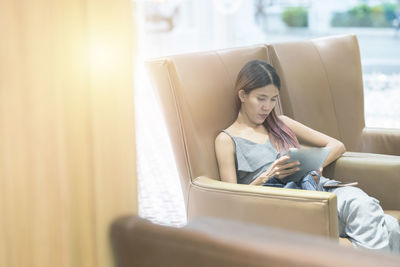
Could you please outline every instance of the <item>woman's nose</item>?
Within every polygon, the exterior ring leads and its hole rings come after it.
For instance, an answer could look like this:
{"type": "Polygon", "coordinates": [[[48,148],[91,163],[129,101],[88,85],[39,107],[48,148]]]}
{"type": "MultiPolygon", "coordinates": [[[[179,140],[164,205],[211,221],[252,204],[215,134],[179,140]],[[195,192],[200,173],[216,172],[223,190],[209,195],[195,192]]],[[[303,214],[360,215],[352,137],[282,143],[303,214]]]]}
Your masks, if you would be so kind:
{"type": "Polygon", "coordinates": [[[269,110],[269,106],[267,105],[263,105],[262,108],[263,111],[268,111],[269,110]]]}
{"type": "Polygon", "coordinates": [[[269,110],[271,107],[273,105],[269,102],[264,104],[263,103],[262,109],[265,110],[269,110]]]}

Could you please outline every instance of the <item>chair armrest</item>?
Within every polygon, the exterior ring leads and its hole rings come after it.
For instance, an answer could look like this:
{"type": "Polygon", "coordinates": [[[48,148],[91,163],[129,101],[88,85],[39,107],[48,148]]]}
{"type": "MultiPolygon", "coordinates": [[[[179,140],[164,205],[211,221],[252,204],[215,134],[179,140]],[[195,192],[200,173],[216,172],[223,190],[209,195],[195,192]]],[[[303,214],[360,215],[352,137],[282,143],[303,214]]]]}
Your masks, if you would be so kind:
{"type": "Polygon", "coordinates": [[[364,128],[361,137],[361,152],[374,153],[393,155],[397,155],[400,156],[400,129],[394,129],[372,128],[364,128]]]}
{"type": "Polygon", "coordinates": [[[306,233],[325,236],[338,239],[337,203],[336,195],[324,192],[288,189],[227,183],[202,176],[194,179],[190,186],[190,195],[188,205],[188,219],[205,216],[216,217],[239,220],[306,233]]]}
{"type": "Polygon", "coordinates": [[[369,153],[347,152],[344,155],[328,166],[324,170],[324,176],[344,182],[351,182],[356,181],[359,183],[359,187],[364,190],[367,194],[376,198],[381,202],[383,209],[392,210],[400,209],[400,194],[398,193],[400,190],[400,156],[395,156],[369,153]]]}

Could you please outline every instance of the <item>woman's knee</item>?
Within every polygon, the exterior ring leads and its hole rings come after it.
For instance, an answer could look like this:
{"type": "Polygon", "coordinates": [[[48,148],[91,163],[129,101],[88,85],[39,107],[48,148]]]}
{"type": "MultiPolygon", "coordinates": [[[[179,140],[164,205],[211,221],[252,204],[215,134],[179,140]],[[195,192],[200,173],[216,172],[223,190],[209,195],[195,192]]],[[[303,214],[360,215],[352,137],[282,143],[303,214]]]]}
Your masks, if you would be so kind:
{"type": "Polygon", "coordinates": [[[346,187],[338,188],[332,191],[332,193],[335,193],[337,197],[338,203],[339,205],[340,203],[341,202],[347,202],[352,201],[356,199],[365,198],[369,198],[369,197],[364,191],[357,187],[349,186],[346,187]]]}
{"type": "Polygon", "coordinates": [[[351,220],[356,220],[362,218],[366,220],[380,220],[379,218],[383,218],[384,214],[382,209],[379,204],[379,201],[374,198],[367,196],[359,196],[347,200],[345,204],[342,207],[342,213],[346,221],[351,220]]]}
{"type": "Polygon", "coordinates": [[[350,203],[351,207],[352,205],[354,209],[357,209],[361,211],[374,211],[377,209],[381,209],[378,200],[372,197],[366,196],[358,196],[360,197],[353,198],[350,203]]]}

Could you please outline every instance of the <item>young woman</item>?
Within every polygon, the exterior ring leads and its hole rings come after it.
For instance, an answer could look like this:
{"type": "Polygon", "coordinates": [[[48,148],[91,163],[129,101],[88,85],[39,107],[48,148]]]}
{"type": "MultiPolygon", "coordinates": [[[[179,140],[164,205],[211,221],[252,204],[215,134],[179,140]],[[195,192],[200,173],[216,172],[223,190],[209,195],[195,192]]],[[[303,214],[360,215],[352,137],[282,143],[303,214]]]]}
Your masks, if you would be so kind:
{"type": "Polygon", "coordinates": [[[215,147],[221,180],[226,182],[257,185],[274,186],[332,192],[337,195],[339,224],[339,233],[341,237],[348,237],[354,246],[371,249],[391,251],[400,254],[400,227],[398,222],[394,217],[384,214],[378,200],[369,196],[359,188],[353,187],[347,187],[324,189],[324,185],[338,182],[321,176],[322,170],[315,171],[306,176],[301,183],[297,184],[292,183],[284,184],[281,179],[298,171],[300,167],[298,162],[290,162],[289,156],[280,156],[291,147],[300,147],[299,140],[317,147],[330,147],[330,152],[322,167],[334,161],[345,152],[345,147],[340,141],[321,133],[285,116],[277,116],[274,108],[277,102],[280,86],[280,80],[274,68],[266,62],[258,60],[254,60],[247,63],[239,73],[236,82],[238,114],[236,121],[218,135],[215,141],[215,147]]]}

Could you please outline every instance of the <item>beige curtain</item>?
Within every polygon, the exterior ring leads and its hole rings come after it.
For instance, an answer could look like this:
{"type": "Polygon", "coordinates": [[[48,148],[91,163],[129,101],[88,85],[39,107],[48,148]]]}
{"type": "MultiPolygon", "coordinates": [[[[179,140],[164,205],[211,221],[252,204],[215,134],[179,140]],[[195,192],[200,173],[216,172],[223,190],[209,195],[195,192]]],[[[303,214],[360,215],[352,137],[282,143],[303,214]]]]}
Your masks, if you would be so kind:
{"type": "Polygon", "coordinates": [[[20,267],[90,267],[113,266],[108,233],[111,221],[120,215],[137,213],[133,100],[133,61],[134,41],[132,9],[130,0],[101,0],[0,0],[0,266],[20,267]]]}

